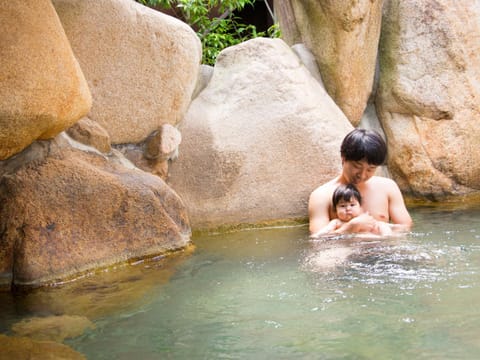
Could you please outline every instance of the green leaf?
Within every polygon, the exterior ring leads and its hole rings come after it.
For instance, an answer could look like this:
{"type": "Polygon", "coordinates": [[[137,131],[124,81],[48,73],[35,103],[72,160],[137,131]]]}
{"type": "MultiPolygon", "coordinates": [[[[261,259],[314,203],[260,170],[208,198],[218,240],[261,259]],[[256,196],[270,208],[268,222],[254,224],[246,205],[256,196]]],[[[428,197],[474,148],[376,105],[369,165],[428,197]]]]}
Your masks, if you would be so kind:
{"type": "Polygon", "coordinates": [[[234,12],[241,10],[246,6],[253,6],[256,0],[143,0],[135,0],[138,2],[148,6],[156,7],[166,9],[176,9],[175,15],[191,26],[201,40],[203,50],[202,61],[205,64],[214,65],[218,53],[225,48],[259,36],[280,37],[280,30],[277,23],[272,26],[266,32],[257,32],[256,26],[249,24],[243,24],[239,18],[234,15],[234,12]]]}

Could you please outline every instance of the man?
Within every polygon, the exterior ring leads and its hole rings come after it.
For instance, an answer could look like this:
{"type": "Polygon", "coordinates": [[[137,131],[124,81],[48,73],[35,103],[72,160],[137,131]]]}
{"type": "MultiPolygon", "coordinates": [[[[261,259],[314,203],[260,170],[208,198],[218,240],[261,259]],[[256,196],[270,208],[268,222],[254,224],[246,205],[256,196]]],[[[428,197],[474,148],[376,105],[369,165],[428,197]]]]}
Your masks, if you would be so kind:
{"type": "Polygon", "coordinates": [[[363,129],[355,129],[344,138],[341,147],[342,171],[339,176],[314,190],[310,196],[309,203],[310,234],[314,234],[326,226],[332,219],[336,218],[335,210],[332,205],[332,196],[334,191],[339,185],[354,184],[359,190],[363,200],[362,206],[365,213],[345,223],[334,232],[338,234],[362,232],[374,232],[378,221],[394,224],[393,229],[399,231],[406,231],[411,228],[412,220],[405,205],[403,197],[397,184],[392,180],[384,177],[374,176],[377,167],[383,164],[386,158],[387,148],[385,142],[377,132],[363,129]]]}

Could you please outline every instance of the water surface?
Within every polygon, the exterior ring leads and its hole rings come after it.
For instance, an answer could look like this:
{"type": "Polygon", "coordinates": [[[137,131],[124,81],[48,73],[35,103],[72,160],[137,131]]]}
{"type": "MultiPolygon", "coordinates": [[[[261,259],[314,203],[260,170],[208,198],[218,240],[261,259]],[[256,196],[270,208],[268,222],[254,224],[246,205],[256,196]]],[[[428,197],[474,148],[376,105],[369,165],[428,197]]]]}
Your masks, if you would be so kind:
{"type": "Polygon", "coordinates": [[[480,351],[480,310],[477,304],[480,297],[480,209],[458,209],[418,208],[411,211],[415,224],[412,234],[398,239],[357,239],[314,242],[309,240],[307,226],[246,231],[225,234],[209,235],[194,238],[195,252],[121,267],[90,276],[77,282],[28,294],[2,295],[0,312],[1,332],[11,335],[10,326],[23,318],[64,314],[84,315],[92,320],[97,327],[64,342],[90,359],[373,359],[477,359],[480,351]]]}

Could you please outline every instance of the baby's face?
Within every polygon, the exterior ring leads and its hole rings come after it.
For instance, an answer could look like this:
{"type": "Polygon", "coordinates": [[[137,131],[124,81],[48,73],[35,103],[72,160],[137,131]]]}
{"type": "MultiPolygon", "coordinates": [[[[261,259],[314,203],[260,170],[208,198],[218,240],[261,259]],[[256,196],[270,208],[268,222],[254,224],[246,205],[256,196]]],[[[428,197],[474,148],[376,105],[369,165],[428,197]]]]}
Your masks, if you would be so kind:
{"type": "Polygon", "coordinates": [[[353,198],[352,197],[349,201],[341,200],[337,203],[336,209],[337,217],[342,221],[346,222],[359,215],[363,212],[360,205],[357,199],[353,198]]]}

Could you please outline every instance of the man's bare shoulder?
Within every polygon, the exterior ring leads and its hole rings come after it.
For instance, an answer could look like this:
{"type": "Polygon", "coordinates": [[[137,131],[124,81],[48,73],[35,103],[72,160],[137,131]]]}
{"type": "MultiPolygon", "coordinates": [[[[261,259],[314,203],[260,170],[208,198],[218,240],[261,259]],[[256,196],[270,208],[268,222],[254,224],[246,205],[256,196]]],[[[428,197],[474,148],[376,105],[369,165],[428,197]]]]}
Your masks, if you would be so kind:
{"type": "Polygon", "coordinates": [[[398,187],[395,181],[389,178],[380,176],[374,176],[368,180],[369,184],[376,187],[379,186],[386,189],[392,188],[396,188],[398,187]]]}
{"type": "Polygon", "coordinates": [[[383,194],[389,198],[387,199],[396,199],[401,197],[401,192],[396,182],[392,179],[384,177],[379,176],[375,176],[368,180],[368,186],[365,188],[366,192],[364,193],[372,199],[374,199],[377,197],[375,195],[383,194]]]}
{"type": "Polygon", "coordinates": [[[328,182],[321,185],[314,190],[313,191],[310,196],[310,199],[314,199],[328,197],[329,199],[332,195],[335,189],[339,184],[338,178],[334,178],[336,179],[333,179],[328,182]]]}

